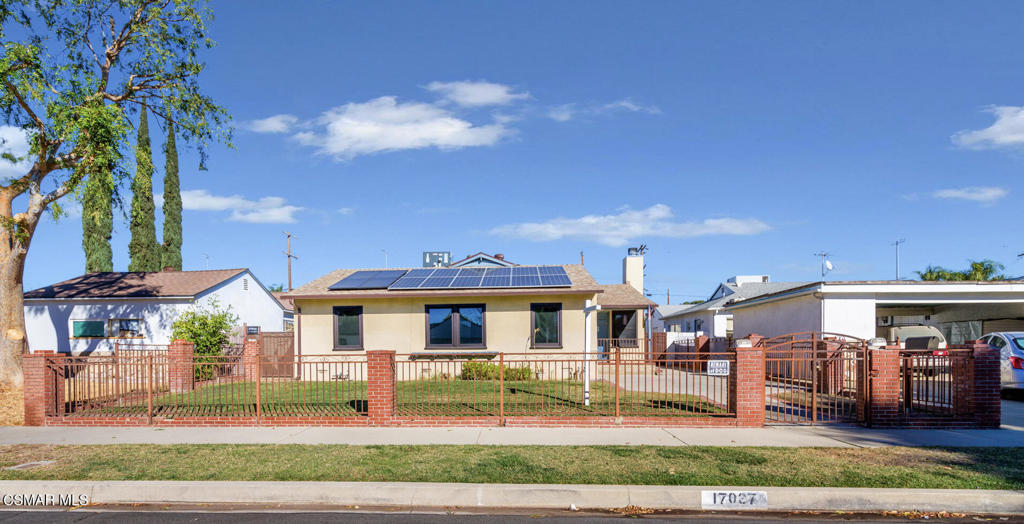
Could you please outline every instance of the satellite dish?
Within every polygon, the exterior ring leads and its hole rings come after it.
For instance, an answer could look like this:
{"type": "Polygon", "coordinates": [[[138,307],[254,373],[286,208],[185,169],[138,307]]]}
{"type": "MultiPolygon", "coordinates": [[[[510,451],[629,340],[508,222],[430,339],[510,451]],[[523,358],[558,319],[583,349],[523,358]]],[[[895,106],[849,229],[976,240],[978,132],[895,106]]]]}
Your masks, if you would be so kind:
{"type": "Polygon", "coordinates": [[[831,261],[826,260],[825,263],[825,265],[828,271],[832,271],[834,268],[833,263],[832,265],[831,261]]]}

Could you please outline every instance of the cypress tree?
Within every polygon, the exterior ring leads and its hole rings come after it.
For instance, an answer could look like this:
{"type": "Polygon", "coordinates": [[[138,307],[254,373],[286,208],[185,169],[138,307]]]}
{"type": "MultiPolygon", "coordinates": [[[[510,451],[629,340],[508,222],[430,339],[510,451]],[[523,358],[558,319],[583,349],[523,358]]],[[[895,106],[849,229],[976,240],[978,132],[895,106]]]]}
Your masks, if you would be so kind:
{"type": "Polygon", "coordinates": [[[155,209],[152,184],[153,167],[148,128],[147,108],[143,107],[140,116],[136,153],[137,168],[132,183],[132,201],[130,223],[131,239],[129,245],[130,262],[128,271],[160,271],[160,246],[157,240],[155,228],[155,209]]]}
{"type": "Polygon", "coordinates": [[[163,188],[163,213],[164,217],[163,230],[162,260],[161,267],[172,267],[178,270],[182,270],[182,257],[181,253],[182,239],[182,205],[178,169],[178,160],[173,123],[169,123],[167,141],[165,147],[166,162],[163,188]]]}
{"type": "Polygon", "coordinates": [[[82,243],[86,260],[85,269],[86,273],[97,272],[108,272],[113,271],[112,249],[110,243],[113,227],[113,208],[114,186],[112,169],[110,165],[105,169],[98,169],[87,177],[85,184],[82,206],[82,224],[83,232],[82,243]]]}

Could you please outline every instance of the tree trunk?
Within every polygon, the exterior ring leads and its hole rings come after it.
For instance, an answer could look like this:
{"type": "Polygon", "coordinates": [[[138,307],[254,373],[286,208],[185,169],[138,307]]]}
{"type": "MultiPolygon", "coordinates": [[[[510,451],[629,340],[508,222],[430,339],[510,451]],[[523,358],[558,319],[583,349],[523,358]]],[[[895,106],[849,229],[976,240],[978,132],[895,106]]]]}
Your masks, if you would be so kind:
{"type": "Polygon", "coordinates": [[[28,210],[15,216],[12,211],[12,205],[15,194],[9,187],[0,191],[0,384],[19,387],[23,384],[22,355],[29,349],[25,325],[23,277],[26,257],[34,231],[45,207],[42,196],[35,190],[28,194],[28,210]]]}
{"type": "Polygon", "coordinates": [[[25,332],[25,324],[22,273],[24,258],[13,264],[6,263],[13,258],[8,245],[0,246],[0,259],[5,262],[0,265],[0,383],[11,386],[20,387],[23,381],[22,366],[22,354],[27,351],[27,338],[25,332]]]}

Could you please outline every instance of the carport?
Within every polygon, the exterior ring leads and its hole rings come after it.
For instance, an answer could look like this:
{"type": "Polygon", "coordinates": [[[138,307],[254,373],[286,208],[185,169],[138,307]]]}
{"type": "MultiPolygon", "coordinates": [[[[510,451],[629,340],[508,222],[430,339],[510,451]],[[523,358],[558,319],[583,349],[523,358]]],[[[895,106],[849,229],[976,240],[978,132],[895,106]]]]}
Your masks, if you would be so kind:
{"type": "Polygon", "coordinates": [[[735,333],[739,336],[755,333],[770,337],[787,333],[813,331],[844,334],[865,339],[874,338],[881,327],[922,324],[937,326],[951,344],[959,344],[993,331],[1024,330],[1024,281],[972,282],[870,281],[836,281],[838,282],[798,283],[785,290],[729,304],[725,309],[733,314],[735,333]]]}

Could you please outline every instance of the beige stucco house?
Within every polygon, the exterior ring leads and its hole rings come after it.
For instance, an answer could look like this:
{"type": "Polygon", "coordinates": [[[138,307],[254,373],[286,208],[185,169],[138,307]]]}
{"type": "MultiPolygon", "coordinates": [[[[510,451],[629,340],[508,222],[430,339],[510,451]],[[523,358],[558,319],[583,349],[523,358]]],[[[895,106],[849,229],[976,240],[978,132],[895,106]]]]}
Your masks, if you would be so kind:
{"type": "Polygon", "coordinates": [[[373,270],[337,269],[285,295],[294,301],[296,355],[360,354],[368,350],[393,350],[402,355],[442,357],[474,354],[521,353],[592,353],[597,358],[606,357],[611,349],[617,346],[636,351],[646,349],[648,316],[655,304],[643,296],[643,255],[631,252],[623,261],[623,284],[599,285],[582,264],[536,266],[512,264],[500,256],[487,256],[485,265],[477,255],[444,268],[424,268],[373,270]],[[504,281],[504,274],[516,275],[504,281]]]}

